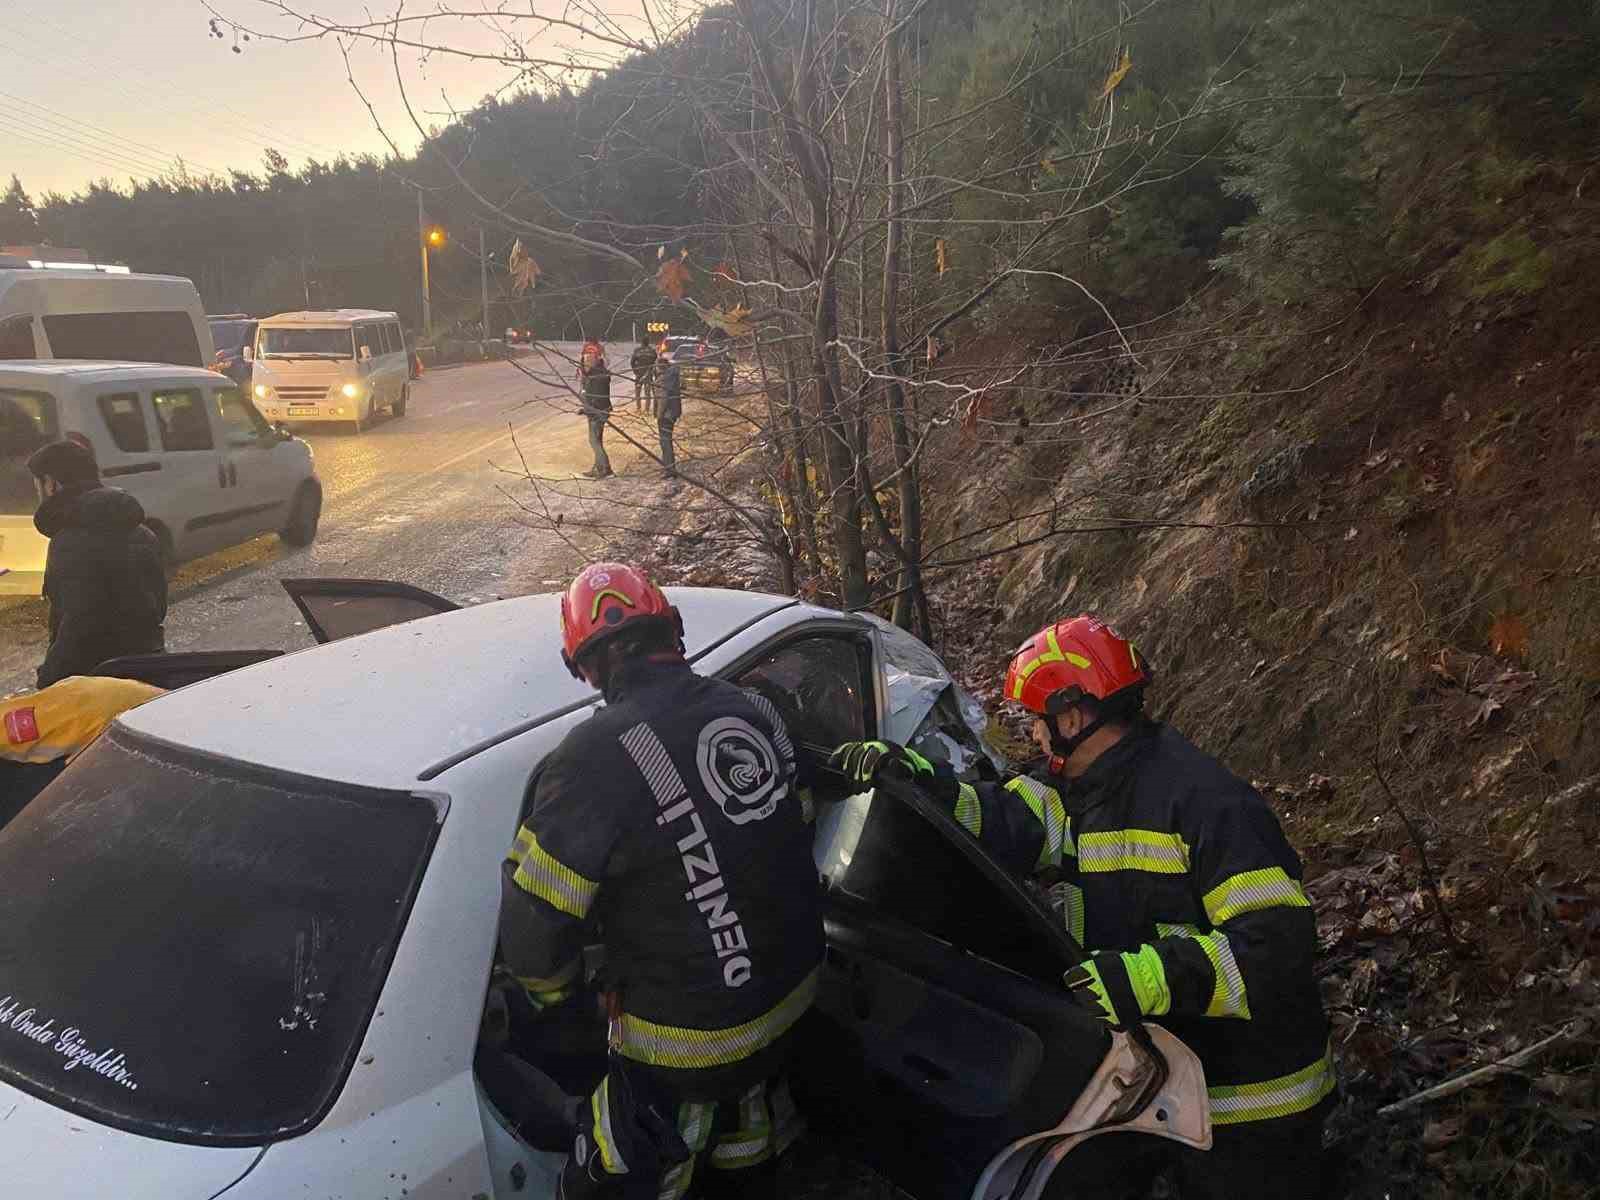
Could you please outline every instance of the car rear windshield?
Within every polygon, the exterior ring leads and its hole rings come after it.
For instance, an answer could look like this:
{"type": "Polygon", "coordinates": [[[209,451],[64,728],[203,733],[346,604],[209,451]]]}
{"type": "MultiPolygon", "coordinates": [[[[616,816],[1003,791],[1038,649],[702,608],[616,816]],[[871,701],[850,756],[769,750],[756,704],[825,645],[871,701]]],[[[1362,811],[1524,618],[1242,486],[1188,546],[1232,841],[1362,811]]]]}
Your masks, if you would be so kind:
{"type": "Polygon", "coordinates": [[[32,514],[39,498],[26,462],[33,452],[59,436],[56,402],[50,395],[37,391],[0,388],[0,513],[11,515],[32,514]]]}
{"type": "Polygon", "coordinates": [[[351,328],[306,328],[272,327],[259,330],[260,355],[267,357],[326,357],[350,359],[355,357],[353,337],[351,328]]]}
{"type": "Polygon", "coordinates": [[[180,310],[63,314],[45,315],[42,321],[52,356],[59,359],[81,359],[149,362],[193,366],[204,366],[193,320],[188,312],[180,310]]]}
{"type": "Polygon", "coordinates": [[[145,1135],[198,1144],[253,1145],[294,1136],[318,1122],[335,1100],[362,1040],[430,853],[441,813],[432,799],[319,781],[169,749],[115,729],[86,751],[0,834],[0,1079],[71,1112],[145,1135]]]}

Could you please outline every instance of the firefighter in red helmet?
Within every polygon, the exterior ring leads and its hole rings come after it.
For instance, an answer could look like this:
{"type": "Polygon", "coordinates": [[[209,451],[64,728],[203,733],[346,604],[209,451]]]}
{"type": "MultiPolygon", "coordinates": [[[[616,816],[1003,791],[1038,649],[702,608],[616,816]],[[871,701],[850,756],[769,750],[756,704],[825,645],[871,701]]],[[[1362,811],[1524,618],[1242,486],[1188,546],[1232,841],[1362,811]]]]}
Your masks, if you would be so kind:
{"type": "Polygon", "coordinates": [[[1310,1196],[1335,1077],[1327,1045],[1328,1030],[1312,968],[1317,934],[1299,860],[1261,796],[1170,726],[1145,717],[1142,703],[1153,674],[1134,646],[1097,616],[1085,614],[1042,628],[1016,651],[1006,672],[1003,697],[1033,713],[1032,737],[1048,761],[1043,771],[997,783],[968,784],[903,748],[884,743],[854,743],[838,748],[833,764],[864,784],[888,769],[941,797],[960,824],[1016,872],[1041,874],[1086,958],[1063,982],[1109,1023],[1123,1025],[1149,1019],[1164,1024],[1196,1051],[1206,1068],[1214,1132],[1211,1152],[1180,1151],[1184,1199],[1310,1196]]]}
{"type": "Polygon", "coordinates": [[[603,1001],[610,1020],[607,1076],[580,1109],[574,1149],[561,1178],[562,1197],[648,1195],[673,1200],[690,1191],[751,1195],[752,1173],[775,1159],[802,1131],[782,1076],[792,1028],[812,1003],[823,946],[820,899],[811,857],[809,815],[790,736],[771,701],[729,683],[696,675],[685,659],[680,613],[643,571],[621,563],[586,566],[563,596],[560,610],[563,660],[572,674],[599,689],[606,703],[570,732],[537,773],[525,820],[502,868],[501,950],[532,1006],[546,1013],[582,1002],[584,931],[593,923],[603,932],[606,954],[603,1001]]]}

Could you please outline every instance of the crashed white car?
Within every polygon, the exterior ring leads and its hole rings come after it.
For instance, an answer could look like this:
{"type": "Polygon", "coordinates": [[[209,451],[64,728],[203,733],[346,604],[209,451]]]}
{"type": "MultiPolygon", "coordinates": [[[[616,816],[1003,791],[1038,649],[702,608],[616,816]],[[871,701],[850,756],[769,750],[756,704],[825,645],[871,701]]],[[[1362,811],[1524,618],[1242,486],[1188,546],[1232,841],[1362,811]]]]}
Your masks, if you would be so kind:
{"type": "MultiPolygon", "coordinates": [[[[0,1173],[4,1195],[39,1200],[278,1200],[298,1196],[370,1200],[551,1197],[566,1135],[524,1117],[548,1065],[508,1027],[496,952],[500,873],[534,770],[598,698],[563,669],[556,642],[557,596],[524,597],[463,609],[398,584],[301,580],[290,587],[322,645],[297,654],[170,655],[131,668],[164,685],[212,676],[129,712],[0,832],[0,1173]]],[[[1086,1138],[1113,1131],[1163,1137],[1204,1149],[1211,1141],[1204,1081],[1192,1052],[1156,1026],[1115,1034],[1084,1012],[1058,982],[1081,952],[1049,912],[1003,873],[952,820],[901,789],[857,795],[829,775],[818,789],[816,859],[826,897],[828,952],[816,1007],[802,1024],[793,1088],[814,1129],[920,1197],[1038,1197],[1058,1162],[1086,1138]]],[[[778,596],[672,588],[697,668],[759,690],[779,706],[807,752],[874,735],[952,750],[973,770],[986,753],[937,658],[901,632],[778,596]]],[[[605,1070],[601,1053],[561,1064],[561,1090],[576,1095],[605,1070]]]]}

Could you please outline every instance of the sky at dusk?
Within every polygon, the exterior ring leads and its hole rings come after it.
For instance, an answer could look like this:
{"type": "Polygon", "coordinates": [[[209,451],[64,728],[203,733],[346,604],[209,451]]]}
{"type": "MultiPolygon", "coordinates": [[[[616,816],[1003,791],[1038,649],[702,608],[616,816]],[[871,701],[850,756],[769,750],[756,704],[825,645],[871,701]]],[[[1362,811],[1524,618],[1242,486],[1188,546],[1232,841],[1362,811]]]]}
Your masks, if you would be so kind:
{"type": "MultiPolygon", "coordinates": [[[[232,33],[220,41],[209,32],[209,10],[197,0],[6,0],[0,18],[0,184],[15,173],[35,199],[51,191],[71,193],[102,177],[118,183],[162,173],[180,156],[192,171],[224,174],[231,168],[259,173],[267,147],[278,149],[296,167],[312,156],[327,161],[339,153],[388,155],[388,147],[350,81],[338,46],[329,39],[287,45],[256,38],[232,53],[232,33]]],[[[400,58],[407,93],[424,124],[445,124],[451,110],[465,110],[514,79],[502,65],[408,51],[400,58]]],[[[419,137],[402,104],[388,49],[360,45],[351,51],[352,72],[392,138],[405,152],[414,149],[419,137]]],[[[245,25],[291,35],[295,27],[260,0],[214,0],[217,10],[245,25]]],[[[474,50],[496,51],[504,38],[485,21],[462,26],[429,25],[427,37],[474,50]]],[[[537,50],[556,58],[573,53],[592,61],[617,52],[567,29],[541,32],[537,50]]],[[[317,0],[314,12],[355,19],[365,7],[347,0],[317,0]]],[[[638,31],[638,0],[605,6],[623,29],[638,31]]],[[[579,6],[558,0],[524,0],[522,11],[573,12],[579,6]]],[[[530,27],[500,22],[507,31],[530,27]]]]}

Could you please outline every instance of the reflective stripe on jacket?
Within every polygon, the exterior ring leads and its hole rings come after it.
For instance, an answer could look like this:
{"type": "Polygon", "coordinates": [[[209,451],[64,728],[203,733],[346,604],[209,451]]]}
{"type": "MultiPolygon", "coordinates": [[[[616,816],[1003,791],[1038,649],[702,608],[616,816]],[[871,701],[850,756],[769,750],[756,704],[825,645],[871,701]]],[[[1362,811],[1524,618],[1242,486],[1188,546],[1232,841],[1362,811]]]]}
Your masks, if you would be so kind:
{"type": "Polygon", "coordinates": [[[1001,785],[943,783],[957,819],[1001,861],[1020,874],[1042,869],[1060,873],[1057,892],[1070,933],[1089,951],[1132,951],[1149,943],[1160,956],[1171,998],[1170,1012],[1159,1019],[1197,1052],[1206,1069],[1214,1122],[1233,1124],[1290,1115],[1316,1106],[1334,1087],[1327,1026],[1313,972],[1316,937],[1314,914],[1302,886],[1302,865],[1268,806],[1252,788],[1167,726],[1146,722],[1100,757],[1078,781],[1016,777],[1001,785]]]}
{"type": "Polygon", "coordinates": [[[681,661],[637,664],[622,677],[613,700],[572,731],[547,760],[536,782],[532,805],[503,867],[502,953],[536,1005],[562,1003],[580,986],[578,959],[588,918],[597,917],[606,943],[606,986],[621,995],[621,1053],[638,1063],[667,1071],[703,1073],[710,1092],[747,1087],[766,1076],[761,1054],[781,1041],[812,1002],[822,950],[821,905],[793,745],[771,701],[719,680],[700,677],[681,661]]]}

